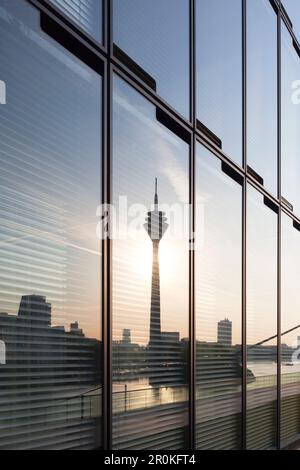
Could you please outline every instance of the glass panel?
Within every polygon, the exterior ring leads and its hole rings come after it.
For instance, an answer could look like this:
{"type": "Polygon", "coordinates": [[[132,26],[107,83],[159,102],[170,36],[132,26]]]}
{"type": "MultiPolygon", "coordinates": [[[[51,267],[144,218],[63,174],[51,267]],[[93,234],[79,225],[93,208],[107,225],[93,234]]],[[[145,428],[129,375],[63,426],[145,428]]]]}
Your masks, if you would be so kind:
{"type": "Polygon", "coordinates": [[[299,0],[281,0],[281,2],[287,13],[293,25],[293,29],[298,39],[299,42],[300,38],[300,5],[299,0]]]}
{"type": "Polygon", "coordinates": [[[113,202],[118,211],[119,230],[114,234],[113,253],[113,447],[121,449],[186,449],[188,395],[189,303],[189,244],[188,227],[189,177],[189,146],[156,121],[156,108],[116,76],[114,80],[113,147],[113,202]],[[159,188],[155,190],[155,178],[159,188]]]}
{"type": "Polygon", "coordinates": [[[300,111],[299,88],[300,67],[300,60],[294,47],[292,39],[285,25],[282,22],[282,68],[282,76],[281,80],[282,84],[282,133],[281,137],[282,143],[282,195],[293,205],[295,213],[300,214],[300,187],[299,183],[300,173],[300,131],[300,111]]]}
{"type": "Polygon", "coordinates": [[[292,220],[283,214],[282,219],[282,276],[281,283],[282,287],[281,300],[281,355],[281,438],[283,447],[299,439],[300,429],[300,361],[299,357],[300,349],[300,320],[299,316],[300,306],[299,290],[300,268],[300,232],[294,228],[292,220]]]}
{"type": "Polygon", "coordinates": [[[197,180],[196,191],[196,232],[198,236],[196,247],[196,405],[196,448],[201,449],[238,449],[241,445],[241,385],[242,377],[241,354],[241,337],[242,237],[242,187],[222,172],[220,161],[214,157],[202,146],[198,144],[197,153],[196,176],[197,180]],[[230,276],[228,269],[230,265],[230,276]]]}
{"type": "Polygon", "coordinates": [[[247,30],[248,34],[247,41],[247,94],[248,127],[247,136],[247,156],[248,164],[263,178],[265,187],[277,196],[277,17],[268,0],[251,0],[247,5],[247,30]]]}
{"type": "Polygon", "coordinates": [[[197,42],[196,46],[197,74],[197,118],[222,141],[222,149],[234,160],[242,166],[242,21],[241,0],[196,0],[196,34],[197,42]]]}
{"type": "Polygon", "coordinates": [[[76,24],[87,33],[99,42],[103,41],[102,25],[103,17],[103,5],[102,0],[48,0],[56,6],[67,16],[76,24]]]}
{"type": "Polygon", "coordinates": [[[101,108],[101,78],[39,30],[39,12],[27,2],[2,0],[0,8],[0,29],[1,79],[5,81],[7,90],[7,104],[0,107],[0,218],[0,347],[2,354],[0,364],[0,449],[92,449],[100,446],[101,394],[100,351],[101,344],[100,285],[100,242],[96,236],[96,209],[100,202],[101,108]]]}
{"type": "Polygon", "coordinates": [[[273,449],[276,445],[277,368],[277,218],[277,214],[264,204],[263,196],[252,187],[248,185],[247,218],[247,449],[273,449]]]}
{"type": "Polygon", "coordinates": [[[158,94],[185,117],[189,119],[189,0],[114,0],[114,42],[150,76],[155,84],[158,94]]]}

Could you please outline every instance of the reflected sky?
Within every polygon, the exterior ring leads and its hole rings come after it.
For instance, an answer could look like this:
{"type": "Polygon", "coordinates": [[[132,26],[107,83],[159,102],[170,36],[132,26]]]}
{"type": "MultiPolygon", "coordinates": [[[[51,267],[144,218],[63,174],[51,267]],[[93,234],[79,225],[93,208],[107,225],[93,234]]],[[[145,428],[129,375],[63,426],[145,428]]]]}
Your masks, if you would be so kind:
{"type": "Polygon", "coordinates": [[[96,236],[96,210],[101,201],[101,78],[40,30],[40,13],[28,2],[2,0],[0,4],[0,78],[6,82],[7,103],[0,108],[0,341],[6,345],[6,359],[0,365],[0,449],[18,449],[98,448],[102,440],[97,430],[101,428],[101,352],[100,263],[101,259],[100,244],[96,236]]]}
{"type": "Polygon", "coordinates": [[[195,303],[196,313],[196,367],[197,401],[196,411],[197,423],[196,441],[197,449],[236,449],[240,447],[241,380],[242,373],[240,351],[241,337],[242,277],[242,187],[222,172],[221,161],[199,144],[197,145],[196,176],[197,203],[196,210],[196,234],[202,234],[196,246],[196,253],[195,257],[196,275],[195,287],[196,291],[195,303]]]}
{"type": "MultiPolygon", "coordinates": [[[[300,324],[300,311],[299,290],[300,268],[299,259],[300,261],[300,232],[293,227],[292,220],[283,213],[282,218],[282,278],[281,282],[282,286],[282,291],[281,295],[282,299],[282,311],[281,318],[282,332],[286,331],[300,324]]],[[[300,336],[300,327],[299,329],[282,337],[282,342],[292,347],[297,347],[297,337],[300,336]]]]}
{"type": "MultiPolygon", "coordinates": [[[[277,333],[277,221],[277,215],[264,204],[262,195],[249,185],[247,190],[248,198],[247,213],[248,217],[247,224],[247,240],[248,244],[247,255],[247,340],[248,344],[254,344],[263,340],[277,333]]],[[[276,345],[276,338],[266,344],[271,344],[276,345]]]]}
{"type": "Polygon", "coordinates": [[[242,20],[241,0],[196,0],[196,47],[197,69],[197,118],[216,135],[221,139],[224,152],[241,165],[242,161],[242,27],[242,20]]]}
{"type": "MultiPolygon", "coordinates": [[[[159,269],[154,262],[154,246],[143,225],[148,211],[153,209],[155,177],[158,179],[158,206],[177,203],[182,206],[189,202],[189,146],[169,131],[157,121],[155,107],[122,80],[114,75],[113,121],[113,201],[119,212],[119,196],[126,196],[128,207],[141,203],[145,207],[141,223],[136,229],[134,239],[113,239],[112,298],[114,421],[113,442],[114,448],[154,449],[165,448],[185,448],[186,427],[188,422],[187,410],[188,390],[187,386],[189,319],[189,238],[172,237],[172,220],[166,212],[168,228],[159,244],[159,269]],[[160,272],[160,294],[155,287],[155,296],[150,288],[160,272]],[[157,327],[157,315],[159,308],[161,328],[157,327]],[[152,262],[155,269],[152,279],[152,262]],[[150,312],[151,320],[151,333],[150,337],[150,312]],[[135,410],[137,414],[127,413],[135,410]],[[161,438],[156,439],[158,431],[161,438]]],[[[135,215],[134,210],[127,219],[127,213],[121,213],[119,231],[125,231],[135,215]]]]}
{"type": "Polygon", "coordinates": [[[247,162],[264,180],[265,187],[277,196],[277,78],[277,17],[268,0],[251,0],[247,5],[247,81],[247,109],[248,115],[247,146],[247,162]]]}
{"type": "Polygon", "coordinates": [[[14,2],[3,0],[0,7],[1,36],[0,47],[1,58],[0,73],[7,86],[7,104],[1,107],[0,113],[1,129],[0,157],[1,167],[0,184],[1,204],[0,255],[1,259],[0,280],[0,311],[15,315],[22,295],[36,294],[45,295],[52,306],[52,324],[69,327],[70,322],[77,320],[87,335],[100,337],[100,306],[99,277],[100,253],[99,242],[96,237],[96,209],[100,201],[100,140],[101,78],[40,31],[38,11],[25,2],[14,2]]]}
{"type": "Polygon", "coordinates": [[[298,39],[299,42],[300,40],[300,4],[299,0],[281,0],[281,2],[288,14],[291,21],[292,21],[293,27],[294,32],[298,39]]]}
{"type": "Polygon", "coordinates": [[[196,233],[202,236],[196,246],[196,290],[197,340],[213,342],[217,341],[217,323],[227,317],[232,323],[232,344],[241,344],[241,260],[242,195],[241,186],[224,174],[221,170],[221,162],[202,146],[198,145],[197,150],[197,184],[196,233]],[[230,268],[230,275],[227,274],[230,268]]]}
{"type": "MultiPolygon", "coordinates": [[[[117,206],[119,196],[128,196],[128,206],[139,203],[150,209],[153,202],[155,177],[158,177],[158,188],[159,204],[187,204],[189,199],[188,185],[189,147],[156,121],[155,108],[118,77],[114,77],[114,115],[113,119],[114,133],[114,159],[113,164],[114,186],[114,202],[117,206]]],[[[114,263],[114,296],[113,300],[114,320],[114,339],[121,339],[123,328],[130,328],[133,342],[144,344],[148,342],[150,311],[152,255],[152,243],[143,227],[138,227],[135,240],[115,240],[113,249],[114,263]]],[[[188,336],[188,239],[172,239],[170,227],[160,243],[161,314],[162,330],[180,332],[180,338],[188,336]]],[[[126,228],[127,220],[121,217],[120,231],[126,228]]]]}
{"type": "Polygon", "coordinates": [[[294,48],[292,39],[285,25],[282,22],[282,75],[281,79],[282,85],[282,119],[281,117],[282,131],[281,137],[282,145],[281,149],[282,157],[282,195],[293,205],[295,213],[299,215],[300,211],[300,188],[299,184],[300,164],[299,154],[300,142],[300,104],[294,104],[292,99],[293,87],[292,89],[293,82],[299,80],[300,74],[300,63],[298,54],[294,48]]]}
{"type": "Polygon", "coordinates": [[[62,10],[62,12],[91,36],[95,38],[97,41],[102,42],[102,4],[103,0],[51,0],[49,1],[62,10]]]}
{"type": "Polygon", "coordinates": [[[266,206],[262,195],[249,185],[247,189],[247,307],[246,315],[247,321],[246,327],[247,337],[247,367],[255,376],[255,381],[247,383],[247,449],[271,449],[276,447],[276,428],[277,370],[275,366],[277,361],[277,218],[277,214],[266,206]],[[273,339],[265,342],[260,346],[252,347],[257,343],[275,335],[273,339]],[[263,377],[258,376],[263,373],[263,377]]]}
{"type": "Polygon", "coordinates": [[[158,94],[185,117],[189,119],[189,0],[114,0],[113,4],[114,10],[114,42],[140,66],[156,80],[158,94]]]}

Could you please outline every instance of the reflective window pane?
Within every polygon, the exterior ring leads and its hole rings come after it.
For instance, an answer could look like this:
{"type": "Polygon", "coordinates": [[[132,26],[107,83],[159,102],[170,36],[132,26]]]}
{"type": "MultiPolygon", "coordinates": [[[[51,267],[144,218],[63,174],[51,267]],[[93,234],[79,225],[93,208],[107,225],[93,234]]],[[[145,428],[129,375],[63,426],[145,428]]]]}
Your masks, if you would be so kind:
{"type": "Polygon", "coordinates": [[[57,7],[68,17],[76,24],[88,34],[99,42],[103,41],[102,35],[103,35],[102,29],[103,13],[102,11],[103,7],[103,0],[48,0],[57,7]]]}
{"type": "Polygon", "coordinates": [[[189,0],[114,0],[113,4],[114,8],[114,43],[134,61],[149,75],[158,94],[180,113],[185,117],[189,119],[189,0]]]}
{"type": "Polygon", "coordinates": [[[100,350],[101,345],[100,280],[100,243],[96,236],[96,209],[100,202],[101,136],[101,78],[39,30],[39,12],[27,2],[2,0],[0,7],[0,75],[7,88],[7,102],[0,107],[0,329],[0,349],[5,351],[0,364],[0,450],[45,449],[92,449],[100,446],[101,396],[100,350]]]}
{"type": "Polygon", "coordinates": [[[281,0],[281,2],[287,13],[293,25],[293,29],[297,38],[299,42],[300,40],[300,4],[299,0],[281,0]]]}
{"type": "Polygon", "coordinates": [[[285,25],[282,22],[282,56],[281,61],[282,65],[281,69],[282,73],[281,81],[282,85],[281,90],[282,95],[281,136],[282,146],[281,150],[282,156],[282,194],[293,206],[294,210],[299,216],[300,212],[300,187],[299,183],[300,171],[300,131],[300,111],[299,88],[298,82],[300,78],[300,59],[293,45],[293,41],[285,25]]]}
{"type": "Polygon", "coordinates": [[[276,445],[276,424],[277,388],[277,218],[277,214],[264,204],[264,197],[249,185],[247,193],[247,312],[247,449],[274,449],[276,445]]]}
{"type": "Polygon", "coordinates": [[[225,153],[242,166],[242,19],[242,0],[196,0],[196,38],[197,82],[197,118],[222,141],[222,147],[225,153]]]}
{"type": "Polygon", "coordinates": [[[292,220],[285,215],[282,215],[282,276],[281,283],[282,287],[281,300],[281,406],[281,432],[282,448],[299,439],[300,427],[300,360],[299,356],[300,340],[300,318],[299,314],[300,308],[299,288],[300,270],[300,232],[294,228],[292,220]]]}
{"type": "Polygon", "coordinates": [[[268,0],[251,0],[247,5],[247,86],[247,122],[248,126],[247,133],[247,161],[250,167],[256,171],[264,180],[264,186],[277,196],[277,17],[268,0]]]}
{"type": "Polygon", "coordinates": [[[184,209],[189,200],[189,146],[157,121],[156,108],[119,78],[114,78],[113,129],[113,200],[118,216],[118,228],[113,235],[113,269],[112,273],[113,345],[113,447],[120,449],[181,449],[187,447],[188,405],[189,293],[189,260],[188,223],[189,211],[184,209]]]}
{"type": "Polygon", "coordinates": [[[221,162],[200,144],[197,149],[196,178],[197,182],[196,231],[197,236],[196,249],[196,351],[196,445],[197,449],[238,449],[241,445],[241,395],[242,373],[241,358],[242,250],[242,187],[223,172],[221,168],[221,162]],[[228,269],[230,265],[230,276],[228,269]]]}

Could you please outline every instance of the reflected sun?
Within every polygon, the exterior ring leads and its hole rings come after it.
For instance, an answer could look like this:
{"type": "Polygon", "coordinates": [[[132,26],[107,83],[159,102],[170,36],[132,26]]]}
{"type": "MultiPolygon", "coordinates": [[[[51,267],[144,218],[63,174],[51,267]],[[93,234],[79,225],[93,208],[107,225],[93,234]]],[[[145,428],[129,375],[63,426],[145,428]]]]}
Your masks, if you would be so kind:
{"type": "MultiPolygon", "coordinates": [[[[134,272],[140,277],[144,280],[149,280],[151,283],[152,269],[152,245],[147,243],[140,246],[135,250],[134,260],[132,260],[132,267],[134,272]]],[[[161,279],[167,280],[172,277],[175,273],[173,271],[175,268],[174,263],[174,259],[176,259],[176,248],[170,243],[165,242],[161,244],[159,251],[160,275],[161,279]]]]}

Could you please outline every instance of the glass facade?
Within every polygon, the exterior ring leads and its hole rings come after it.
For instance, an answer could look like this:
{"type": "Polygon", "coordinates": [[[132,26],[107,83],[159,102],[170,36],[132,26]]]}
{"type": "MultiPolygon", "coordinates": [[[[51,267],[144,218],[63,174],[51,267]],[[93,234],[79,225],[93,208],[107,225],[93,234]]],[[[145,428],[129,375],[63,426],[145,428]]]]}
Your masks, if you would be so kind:
{"type": "Polygon", "coordinates": [[[300,169],[299,151],[300,139],[300,135],[298,131],[300,124],[299,87],[300,65],[299,57],[292,38],[285,24],[282,22],[281,39],[281,80],[282,84],[281,91],[281,136],[282,188],[282,195],[287,201],[295,213],[300,213],[300,190],[298,176],[300,169]]]}
{"type": "Polygon", "coordinates": [[[293,29],[298,40],[299,42],[300,38],[300,3],[296,0],[281,0],[281,3],[284,9],[288,16],[290,21],[292,24],[293,29]]]}
{"type": "Polygon", "coordinates": [[[197,119],[218,138],[220,147],[235,161],[241,165],[243,160],[242,145],[243,140],[242,133],[243,122],[242,113],[242,0],[227,0],[226,2],[218,0],[196,0],[196,31],[197,97],[197,119]]]}
{"type": "Polygon", "coordinates": [[[186,118],[189,118],[189,0],[150,0],[113,0],[113,36],[116,55],[121,56],[121,60],[128,62],[127,56],[136,63],[135,70],[145,78],[150,87],[155,91],[174,108],[186,118]]]}
{"type": "Polygon", "coordinates": [[[286,214],[282,218],[282,266],[281,270],[282,280],[282,298],[281,321],[281,431],[281,446],[286,446],[294,441],[298,438],[300,430],[299,416],[300,414],[300,375],[299,352],[300,337],[299,330],[299,317],[298,313],[299,303],[299,290],[298,286],[299,272],[300,271],[298,262],[300,253],[299,243],[300,239],[299,226],[295,224],[286,214]]]}
{"type": "Polygon", "coordinates": [[[3,0],[0,7],[0,29],[1,77],[7,85],[7,103],[1,107],[0,122],[1,129],[0,160],[1,169],[0,200],[1,227],[0,232],[0,339],[6,353],[0,366],[0,449],[93,449],[101,444],[101,304],[100,300],[101,272],[101,246],[95,231],[96,210],[101,201],[101,77],[40,31],[38,11],[26,2],[14,2],[3,0]]]}
{"type": "Polygon", "coordinates": [[[268,201],[249,184],[247,191],[247,308],[246,312],[247,352],[247,432],[247,449],[276,449],[277,370],[277,252],[278,248],[277,237],[278,225],[276,207],[272,208],[268,207],[268,201]]]}
{"type": "Polygon", "coordinates": [[[242,383],[241,343],[242,329],[241,323],[242,301],[242,186],[223,172],[221,162],[199,143],[196,156],[196,190],[197,194],[196,209],[196,246],[195,267],[196,271],[195,286],[196,346],[196,445],[198,449],[239,449],[241,445],[241,423],[242,401],[241,389],[242,383]],[[225,213],[227,207],[231,207],[230,214],[225,213]],[[229,264],[231,275],[226,275],[229,264]]]}
{"type": "Polygon", "coordinates": [[[277,109],[278,104],[277,95],[277,66],[277,57],[278,53],[277,40],[277,17],[268,0],[253,0],[247,3],[247,163],[259,176],[263,185],[276,196],[278,183],[277,163],[278,159],[277,130],[278,126],[277,109]]]}
{"type": "Polygon", "coordinates": [[[113,118],[113,202],[120,212],[119,237],[114,241],[113,254],[112,318],[113,324],[113,448],[138,449],[169,448],[176,449],[185,448],[187,435],[189,330],[189,250],[188,237],[184,238],[184,219],[189,200],[189,146],[157,121],[155,108],[119,78],[114,77],[113,118]],[[121,199],[125,194],[128,206],[135,207],[128,219],[121,208],[121,199]],[[163,215],[162,233],[156,237],[156,218],[163,215]],[[175,233],[171,222],[178,219],[180,233],[175,233]],[[139,211],[139,225],[131,225],[139,211]],[[158,205],[153,205],[155,193],[158,198],[158,205]],[[127,236],[121,238],[121,234],[126,232],[127,236]]]}
{"type": "Polygon", "coordinates": [[[300,61],[298,0],[0,0],[0,450],[133,449],[255,450],[296,448],[300,441],[299,297],[300,217],[300,61]]]}
{"type": "Polygon", "coordinates": [[[48,0],[73,22],[83,30],[90,36],[91,36],[97,41],[102,43],[103,39],[103,0],[48,0]]]}

